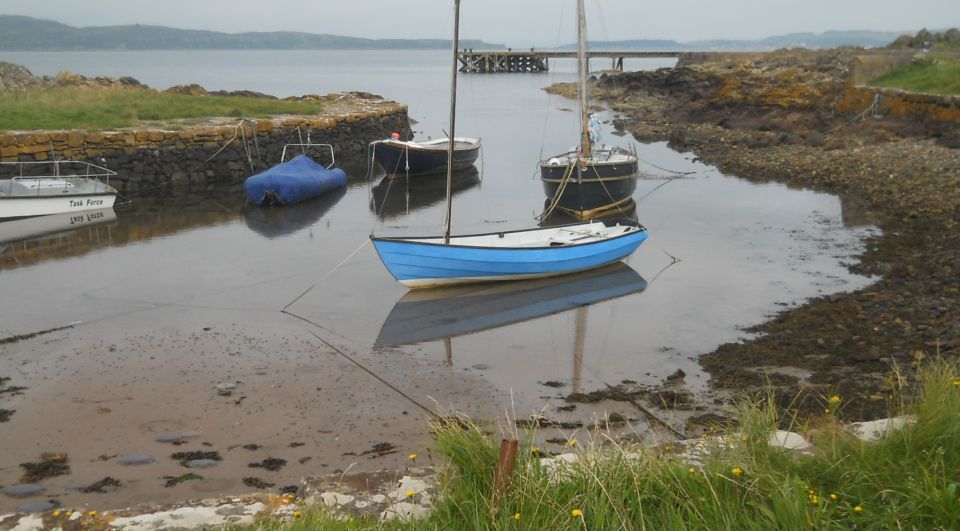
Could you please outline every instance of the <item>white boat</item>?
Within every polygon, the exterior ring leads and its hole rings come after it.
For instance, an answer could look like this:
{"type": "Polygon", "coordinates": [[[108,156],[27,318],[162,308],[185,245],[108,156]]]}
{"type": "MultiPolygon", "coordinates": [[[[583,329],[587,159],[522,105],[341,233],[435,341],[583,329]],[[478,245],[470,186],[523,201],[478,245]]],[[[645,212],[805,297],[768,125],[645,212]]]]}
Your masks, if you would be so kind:
{"type": "Polygon", "coordinates": [[[109,180],[116,172],[87,162],[68,160],[44,162],[0,162],[0,220],[113,208],[117,195],[116,189],[109,185],[109,180]]]}

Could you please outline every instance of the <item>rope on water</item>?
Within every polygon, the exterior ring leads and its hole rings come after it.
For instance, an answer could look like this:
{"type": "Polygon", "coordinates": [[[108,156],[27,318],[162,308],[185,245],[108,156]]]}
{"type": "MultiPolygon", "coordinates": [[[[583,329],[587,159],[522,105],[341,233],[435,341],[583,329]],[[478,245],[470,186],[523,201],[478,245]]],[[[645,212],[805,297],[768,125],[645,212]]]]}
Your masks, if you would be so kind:
{"type": "Polygon", "coordinates": [[[350,259],[355,255],[368,243],[369,239],[365,239],[359,246],[332,269],[326,273],[312,285],[291,301],[280,310],[287,314],[286,310],[291,306],[316,287],[324,280],[336,271],[350,259]]]}
{"type": "MultiPolygon", "coordinates": [[[[441,418],[438,414],[380,376],[355,359],[355,357],[350,355],[315,332],[307,330],[307,332],[318,340],[363,371],[413,404],[421,409],[432,418],[441,418]]],[[[304,317],[288,311],[285,308],[282,312],[311,325],[319,329],[324,329],[320,325],[304,317]]]]}

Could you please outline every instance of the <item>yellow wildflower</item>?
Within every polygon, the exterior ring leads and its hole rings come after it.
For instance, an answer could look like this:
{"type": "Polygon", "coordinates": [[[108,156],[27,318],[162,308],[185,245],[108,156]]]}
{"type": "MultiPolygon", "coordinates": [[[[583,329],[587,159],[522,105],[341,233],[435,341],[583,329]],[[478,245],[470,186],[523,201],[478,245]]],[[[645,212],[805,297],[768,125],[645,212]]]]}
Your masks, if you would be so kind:
{"type": "Polygon", "coordinates": [[[52,516],[57,517],[59,517],[61,513],[59,510],[55,510],[54,512],[53,510],[52,516]]]}
{"type": "Polygon", "coordinates": [[[88,514],[89,516],[94,517],[97,515],[97,511],[93,510],[91,511],[89,511],[88,514]]]}
{"type": "Polygon", "coordinates": [[[415,494],[416,493],[412,490],[407,490],[406,492],[406,496],[409,497],[413,497],[415,494]]]}
{"type": "Polygon", "coordinates": [[[960,387],[960,379],[957,379],[953,381],[953,386],[956,387],[960,387]]]}
{"type": "Polygon", "coordinates": [[[858,506],[855,506],[853,510],[857,513],[859,513],[863,511],[863,509],[861,506],[857,505],[858,506]]]}
{"type": "Polygon", "coordinates": [[[831,493],[830,496],[831,500],[835,501],[838,499],[838,495],[834,493],[831,493]]]}
{"type": "Polygon", "coordinates": [[[572,447],[577,445],[577,440],[572,438],[567,441],[567,445],[572,447]]]}
{"type": "Polygon", "coordinates": [[[824,411],[824,413],[829,414],[831,413],[831,409],[829,408],[825,408],[824,411]]]}
{"type": "Polygon", "coordinates": [[[743,469],[740,467],[734,467],[731,469],[731,473],[735,476],[740,477],[743,473],[743,469]]]}
{"type": "Polygon", "coordinates": [[[832,407],[834,407],[838,406],[841,402],[841,397],[837,395],[833,395],[829,397],[828,402],[832,407]]]}
{"type": "Polygon", "coordinates": [[[535,455],[540,455],[542,452],[540,448],[536,447],[535,447],[531,449],[531,453],[535,455]]]}
{"type": "Polygon", "coordinates": [[[812,504],[816,505],[819,503],[819,499],[818,496],[814,495],[813,495],[809,497],[812,504]]]}
{"type": "Polygon", "coordinates": [[[411,461],[415,461],[417,457],[417,454],[415,453],[411,453],[408,457],[411,461]]]}
{"type": "Polygon", "coordinates": [[[521,517],[520,513],[518,512],[513,516],[514,520],[519,521],[521,517]]]}
{"type": "Polygon", "coordinates": [[[582,517],[582,511],[579,509],[574,508],[571,512],[572,517],[582,517]]]}
{"type": "Polygon", "coordinates": [[[695,467],[691,467],[688,469],[689,473],[694,474],[696,473],[696,469],[695,467]]]}
{"type": "Polygon", "coordinates": [[[295,518],[300,518],[302,515],[301,511],[297,510],[292,512],[292,516],[295,518]]]}

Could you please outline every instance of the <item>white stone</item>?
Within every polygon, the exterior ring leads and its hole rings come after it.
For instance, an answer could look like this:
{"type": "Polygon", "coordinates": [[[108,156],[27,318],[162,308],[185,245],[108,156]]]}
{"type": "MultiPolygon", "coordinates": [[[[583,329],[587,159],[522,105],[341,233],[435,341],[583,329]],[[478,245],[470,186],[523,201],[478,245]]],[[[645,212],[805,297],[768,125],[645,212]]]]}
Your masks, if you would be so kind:
{"type": "Polygon", "coordinates": [[[382,503],[386,501],[386,496],[381,494],[378,494],[371,497],[371,502],[379,504],[380,503],[382,503]]]}
{"type": "Polygon", "coordinates": [[[23,517],[19,520],[17,524],[11,531],[35,531],[42,530],[44,527],[42,515],[31,514],[23,517]]]}
{"type": "Polygon", "coordinates": [[[370,505],[370,503],[365,501],[357,501],[354,506],[358,509],[364,509],[370,505]]]}
{"type": "Polygon", "coordinates": [[[425,517],[429,514],[429,509],[425,507],[416,504],[405,502],[399,502],[391,506],[381,513],[380,517],[381,521],[389,521],[398,518],[404,522],[425,517]]]}
{"type": "Polygon", "coordinates": [[[185,507],[172,510],[123,518],[115,518],[108,524],[114,528],[132,531],[145,531],[172,527],[189,529],[211,527],[221,527],[228,523],[235,525],[242,525],[253,524],[254,516],[265,508],[264,504],[259,502],[243,507],[244,516],[219,514],[217,510],[222,510],[222,507],[185,507]]]}
{"type": "Polygon", "coordinates": [[[806,451],[812,449],[812,444],[801,435],[790,431],[778,430],[770,435],[767,443],[771,446],[793,451],[806,451]]]}
{"type": "Polygon", "coordinates": [[[324,505],[331,508],[351,503],[356,498],[353,496],[327,491],[321,494],[321,500],[324,505]]]}
{"type": "Polygon", "coordinates": [[[394,499],[401,500],[407,498],[407,492],[412,491],[414,495],[419,494],[426,491],[428,486],[425,481],[407,476],[403,476],[400,481],[398,488],[391,495],[394,499]]]}
{"type": "Polygon", "coordinates": [[[878,440],[901,429],[905,426],[916,422],[916,418],[911,415],[906,415],[885,419],[881,419],[873,421],[853,423],[848,426],[847,430],[860,439],[865,442],[870,442],[878,440]]]}

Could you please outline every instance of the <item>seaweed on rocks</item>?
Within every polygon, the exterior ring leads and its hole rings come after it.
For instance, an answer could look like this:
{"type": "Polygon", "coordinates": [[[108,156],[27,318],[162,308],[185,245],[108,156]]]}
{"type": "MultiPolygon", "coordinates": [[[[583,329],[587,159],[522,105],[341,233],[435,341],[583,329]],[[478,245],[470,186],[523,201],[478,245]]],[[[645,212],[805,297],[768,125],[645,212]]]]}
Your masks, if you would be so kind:
{"type": "Polygon", "coordinates": [[[222,461],[222,457],[218,451],[192,451],[190,452],[180,452],[172,454],[171,458],[178,461],[181,465],[186,466],[186,463],[197,460],[207,460],[222,461]]]}
{"type": "Polygon", "coordinates": [[[79,489],[81,492],[88,493],[105,493],[109,490],[113,490],[122,486],[122,483],[118,480],[108,476],[96,482],[79,489]]]}
{"type": "Polygon", "coordinates": [[[277,471],[287,464],[287,460],[276,458],[268,458],[258,463],[249,463],[248,466],[252,468],[263,468],[270,471],[277,471]]]}
{"type": "Polygon", "coordinates": [[[180,476],[164,476],[165,481],[165,487],[169,488],[177,485],[184,482],[194,480],[204,480],[203,476],[195,473],[188,473],[180,476]]]}
{"type": "Polygon", "coordinates": [[[259,478],[255,477],[244,477],[242,481],[243,481],[244,485],[250,487],[258,489],[267,489],[275,486],[275,484],[267,482],[259,478]]]}
{"type": "Polygon", "coordinates": [[[45,453],[41,455],[41,461],[33,463],[21,463],[20,465],[25,471],[20,480],[21,483],[35,483],[40,480],[51,477],[70,474],[70,466],[66,464],[67,458],[66,454],[56,453],[45,453]]]}

